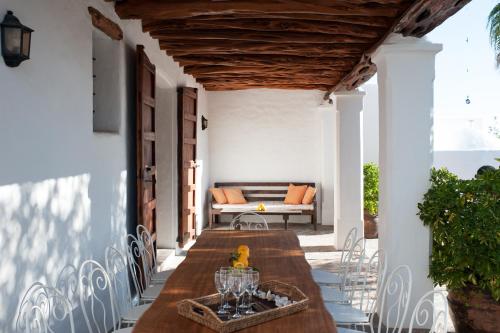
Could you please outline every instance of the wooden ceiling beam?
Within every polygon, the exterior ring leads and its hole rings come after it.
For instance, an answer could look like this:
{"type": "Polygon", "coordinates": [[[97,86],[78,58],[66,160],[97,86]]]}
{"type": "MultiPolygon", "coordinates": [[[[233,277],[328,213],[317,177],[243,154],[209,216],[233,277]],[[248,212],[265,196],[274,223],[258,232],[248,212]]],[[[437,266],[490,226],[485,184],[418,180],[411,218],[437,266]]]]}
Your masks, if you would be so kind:
{"type": "Polygon", "coordinates": [[[238,66],[257,66],[261,67],[272,66],[290,66],[291,64],[305,68],[346,67],[353,67],[359,59],[355,57],[313,57],[291,56],[269,55],[256,54],[246,55],[235,54],[233,55],[217,55],[207,54],[205,55],[196,55],[174,56],[174,60],[178,62],[181,66],[196,65],[215,65],[238,66]]]}
{"type": "Polygon", "coordinates": [[[399,14],[399,1],[370,2],[370,3],[347,0],[338,0],[334,1],[316,0],[291,1],[281,0],[242,0],[222,1],[200,0],[195,1],[185,0],[171,0],[167,1],[153,0],[126,0],[115,3],[115,10],[121,19],[149,18],[172,19],[196,17],[202,15],[258,14],[262,15],[283,13],[292,14],[311,14],[357,16],[373,16],[393,17],[399,14]]]}
{"type": "MultiPolygon", "coordinates": [[[[358,25],[362,27],[386,28],[392,24],[394,20],[390,17],[369,15],[371,16],[349,16],[335,15],[313,14],[304,14],[283,13],[279,14],[236,14],[214,15],[203,15],[189,18],[188,21],[191,22],[208,23],[212,21],[227,21],[227,23],[236,22],[244,20],[271,21],[277,20],[292,21],[309,21],[321,24],[335,23],[344,24],[358,25]]],[[[156,18],[150,19],[146,18],[142,20],[144,26],[165,21],[180,21],[185,19],[168,19],[156,18]]]]}
{"type": "Polygon", "coordinates": [[[365,49],[367,45],[347,44],[343,45],[333,44],[297,44],[283,43],[279,44],[273,43],[230,41],[219,41],[202,40],[198,41],[192,41],[188,43],[160,41],[160,48],[167,51],[170,56],[217,54],[221,55],[236,54],[262,54],[289,55],[309,57],[318,57],[323,56],[328,57],[337,56],[345,56],[349,57],[356,56],[360,57],[363,49],[365,49]]]}
{"type": "MultiPolygon", "coordinates": [[[[260,77],[253,78],[245,78],[244,84],[286,84],[291,82],[290,79],[280,78],[274,79],[276,78],[260,77]]],[[[298,77],[300,78],[294,78],[293,81],[294,84],[310,84],[329,85],[330,87],[338,81],[334,80],[320,79],[317,80],[298,77]]],[[[217,79],[195,78],[199,83],[212,85],[217,84],[239,84],[243,81],[236,79],[217,79]]]]}
{"type": "Polygon", "coordinates": [[[368,29],[364,26],[353,23],[344,23],[324,21],[295,20],[285,19],[245,19],[231,20],[227,19],[209,20],[187,20],[166,20],[143,22],[143,32],[150,32],[154,35],[163,31],[172,31],[177,32],[191,30],[199,31],[227,29],[248,31],[273,32],[299,32],[311,34],[353,35],[358,37],[371,38],[378,38],[383,34],[383,30],[379,28],[368,29]]]}
{"type": "MultiPolygon", "coordinates": [[[[280,73],[292,75],[293,74],[310,74],[311,70],[301,68],[300,66],[290,66],[286,68],[281,68],[277,67],[273,68],[265,68],[261,69],[258,67],[253,66],[249,67],[235,66],[230,66],[216,65],[212,66],[200,65],[193,65],[189,66],[184,66],[184,72],[194,75],[208,74],[237,73],[270,73],[268,74],[276,73],[280,73]]],[[[317,69],[313,72],[318,75],[333,75],[338,76],[338,69],[325,67],[324,69],[317,69]]]]}
{"type": "Polygon", "coordinates": [[[249,30],[229,30],[193,30],[173,31],[169,30],[155,31],[150,33],[152,37],[157,39],[161,42],[166,42],[170,41],[174,42],[179,41],[187,43],[191,41],[204,40],[211,40],[214,44],[219,40],[244,41],[272,43],[280,43],[335,44],[367,44],[376,42],[379,39],[375,38],[359,37],[351,34],[339,35],[322,34],[314,33],[290,32],[257,32],[249,30]]]}
{"type": "Polygon", "coordinates": [[[257,89],[278,89],[301,90],[313,90],[328,91],[332,86],[326,85],[322,85],[300,84],[268,84],[264,85],[260,84],[214,84],[212,85],[208,84],[203,85],[207,91],[227,91],[234,90],[257,89]]]}

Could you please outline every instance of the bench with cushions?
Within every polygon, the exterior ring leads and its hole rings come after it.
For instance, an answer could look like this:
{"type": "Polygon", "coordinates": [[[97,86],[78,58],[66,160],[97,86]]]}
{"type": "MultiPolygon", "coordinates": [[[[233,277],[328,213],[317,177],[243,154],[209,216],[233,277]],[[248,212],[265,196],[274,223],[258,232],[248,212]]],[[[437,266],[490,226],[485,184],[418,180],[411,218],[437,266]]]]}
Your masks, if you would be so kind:
{"type": "Polygon", "coordinates": [[[212,228],[213,222],[218,223],[220,216],[227,215],[233,217],[242,213],[251,211],[261,215],[278,215],[282,216],[285,223],[285,229],[287,229],[289,216],[308,215],[311,217],[311,223],[317,230],[317,215],[316,190],[315,183],[303,182],[288,183],[282,182],[216,182],[209,192],[210,197],[209,212],[209,227],[212,228]],[[258,212],[257,208],[262,202],[267,210],[258,212]]]}

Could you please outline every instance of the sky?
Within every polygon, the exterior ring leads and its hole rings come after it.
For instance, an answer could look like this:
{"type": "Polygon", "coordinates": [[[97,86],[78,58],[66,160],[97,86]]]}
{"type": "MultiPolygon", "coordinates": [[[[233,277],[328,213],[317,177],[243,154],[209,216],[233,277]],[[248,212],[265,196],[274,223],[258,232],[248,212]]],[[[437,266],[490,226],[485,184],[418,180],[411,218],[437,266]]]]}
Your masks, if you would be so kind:
{"type": "MultiPolygon", "coordinates": [[[[436,55],[436,67],[434,87],[434,150],[500,150],[500,140],[490,133],[489,127],[493,126],[500,129],[500,67],[496,68],[495,53],[490,44],[487,26],[487,17],[499,0],[473,0],[461,10],[438,27],[424,37],[429,41],[442,44],[444,49],[436,55]],[[465,103],[468,97],[471,104],[465,103]]],[[[366,83],[376,84],[376,76],[366,83]]]]}

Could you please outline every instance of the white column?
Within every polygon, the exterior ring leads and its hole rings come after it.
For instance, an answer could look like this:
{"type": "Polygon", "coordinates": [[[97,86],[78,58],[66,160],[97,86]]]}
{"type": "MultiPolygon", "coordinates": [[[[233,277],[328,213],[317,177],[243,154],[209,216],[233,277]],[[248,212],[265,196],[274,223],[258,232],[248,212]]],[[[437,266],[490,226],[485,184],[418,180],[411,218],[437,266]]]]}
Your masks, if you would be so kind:
{"type": "Polygon", "coordinates": [[[363,150],[362,125],[362,120],[363,98],[365,95],[364,91],[355,90],[353,91],[335,93],[337,110],[337,148],[338,153],[337,160],[338,165],[337,170],[337,201],[335,217],[335,227],[336,243],[338,247],[341,247],[349,231],[354,227],[358,228],[358,238],[363,236],[364,232],[363,223],[363,183],[362,154],[363,150]]]}
{"type": "Polygon", "coordinates": [[[427,278],[429,265],[430,235],[428,228],[424,227],[417,215],[417,203],[421,201],[429,185],[429,178],[433,155],[432,132],[433,118],[433,84],[435,73],[435,55],[442,50],[442,45],[432,43],[422,39],[392,35],[372,56],[372,60],[377,66],[379,93],[379,140],[380,186],[379,209],[379,247],[385,250],[387,257],[388,273],[398,265],[408,264],[413,272],[413,286],[410,301],[410,312],[418,299],[426,292],[432,289],[432,282],[427,278]]]}

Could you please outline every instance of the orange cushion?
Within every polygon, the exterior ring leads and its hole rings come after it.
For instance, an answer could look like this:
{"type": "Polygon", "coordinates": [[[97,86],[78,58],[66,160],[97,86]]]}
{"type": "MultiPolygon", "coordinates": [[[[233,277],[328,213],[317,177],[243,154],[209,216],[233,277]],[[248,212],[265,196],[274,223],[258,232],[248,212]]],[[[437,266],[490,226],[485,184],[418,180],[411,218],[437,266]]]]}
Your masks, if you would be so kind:
{"type": "Polygon", "coordinates": [[[210,191],[212,194],[215,200],[218,204],[227,204],[228,202],[227,198],[226,197],[222,188],[211,188],[210,191]]]}
{"type": "Polygon", "coordinates": [[[304,196],[302,200],[302,204],[310,204],[312,203],[316,192],[316,188],[314,187],[308,186],[304,196]]]}
{"type": "Polygon", "coordinates": [[[224,188],[224,193],[227,199],[229,204],[246,204],[247,202],[243,195],[242,190],[238,188],[224,188]]]}
{"type": "Polygon", "coordinates": [[[294,184],[290,184],[288,188],[288,191],[284,201],[285,204],[291,204],[296,205],[301,204],[302,201],[304,197],[305,193],[307,189],[307,185],[297,186],[292,185],[294,184]]]}

